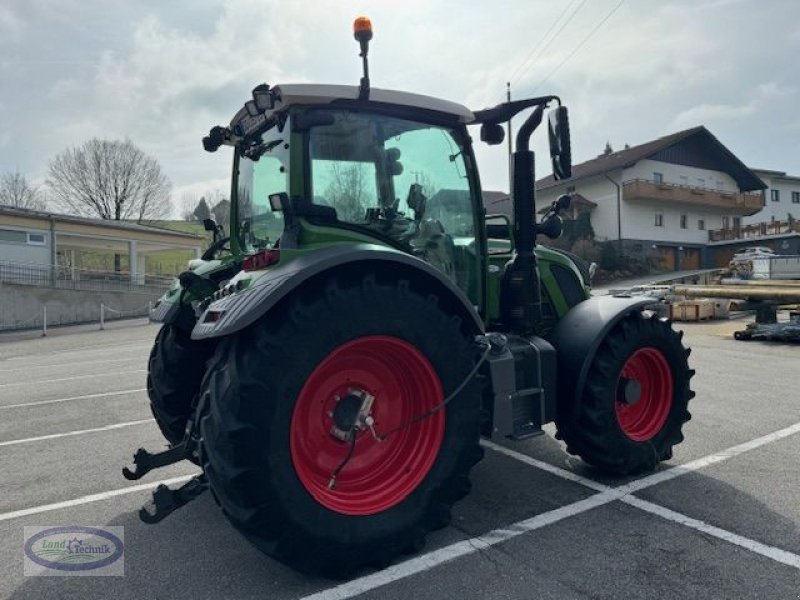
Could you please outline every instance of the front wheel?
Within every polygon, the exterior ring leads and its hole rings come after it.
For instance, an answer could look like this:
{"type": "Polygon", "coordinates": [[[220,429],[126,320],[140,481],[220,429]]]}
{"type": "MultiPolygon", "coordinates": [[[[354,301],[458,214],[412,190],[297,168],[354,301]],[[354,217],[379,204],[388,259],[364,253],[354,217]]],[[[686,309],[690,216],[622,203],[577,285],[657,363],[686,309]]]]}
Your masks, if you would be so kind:
{"type": "Polygon", "coordinates": [[[469,471],[482,455],[479,440],[480,392],[473,380],[444,408],[439,403],[467,377],[474,363],[472,340],[459,321],[438,305],[436,297],[414,289],[406,281],[389,285],[370,277],[358,282],[331,281],[322,288],[294,300],[222,344],[212,362],[204,392],[208,408],[201,419],[204,464],[213,492],[228,518],[258,549],[300,570],[334,576],[346,576],[362,565],[385,564],[402,552],[421,547],[427,531],[448,524],[451,505],[470,490],[469,471]]]}
{"type": "Polygon", "coordinates": [[[178,444],[183,438],[187,423],[192,411],[192,403],[200,388],[206,364],[215,347],[208,341],[193,341],[190,335],[175,324],[164,324],[158,333],[148,360],[147,389],[152,413],[160,430],[170,444],[178,444]]]}
{"type": "Polygon", "coordinates": [[[688,385],[694,372],[688,367],[689,350],[683,346],[680,334],[672,329],[669,322],[647,313],[636,313],[624,319],[609,332],[598,349],[589,370],[581,401],[573,410],[561,410],[557,419],[557,427],[570,453],[577,454],[586,462],[600,469],[614,474],[625,475],[651,470],[661,461],[671,458],[673,446],[683,441],[682,426],[691,418],[687,404],[694,394],[688,385]]]}

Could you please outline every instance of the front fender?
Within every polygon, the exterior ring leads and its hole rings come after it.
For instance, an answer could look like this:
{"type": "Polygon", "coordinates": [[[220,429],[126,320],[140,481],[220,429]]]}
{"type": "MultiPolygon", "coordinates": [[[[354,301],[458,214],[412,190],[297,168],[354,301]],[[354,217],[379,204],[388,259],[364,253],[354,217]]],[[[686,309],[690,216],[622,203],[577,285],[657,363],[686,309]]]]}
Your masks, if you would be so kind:
{"type": "Polygon", "coordinates": [[[605,337],[615,325],[633,312],[640,311],[642,307],[653,302],[653,298],[601,296],[594,296],[574,306],[566,314],[556,325],[547,338],[556,349],[559,392],[557,412],[562,415],[571,415],[580,403],[589,369],[600,345],[605,337]]]}
{"type": "Polygon", "coordinates": [[[264,315],[280,301],[311,278],[344,266],[357,266],[364,269],[377,268],[379,272],[388,273],[393,266],[394,273],[403,272],[425,279],[436,293],[451,299],[460,317],[473,326],[476,333],[483,331],[483,324],[473,305],[456,284],[435,268],[418,258],[386,246],[360,243],[356,244],[342,244],[308,252],[274,268],[244,291],[221,298],[211,303],[200,317],[192,332],[192,339],[203,339],[227,336],[248,326],[264,315]]]}

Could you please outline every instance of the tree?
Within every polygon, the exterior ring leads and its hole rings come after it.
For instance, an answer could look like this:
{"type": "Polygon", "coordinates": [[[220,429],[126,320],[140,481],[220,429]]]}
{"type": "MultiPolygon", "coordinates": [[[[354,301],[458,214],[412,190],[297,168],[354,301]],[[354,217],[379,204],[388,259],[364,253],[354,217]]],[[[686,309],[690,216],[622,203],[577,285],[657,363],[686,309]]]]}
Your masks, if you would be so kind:
{"type": "Polygon", "coordinates": [[[211,218],[211,212],[209,208],[205,198],[201,197],[196,207],[193,212],[194,219],[198,221],[203,221],[207,219],[211,218]]]}
{"type": "Polygon", "coordinates": [[[356,222],[364,219],[368,201],[367,179],[368,173],[364,165],[356,162],[343,167],[339,162],[333,162],[329,174],[331,181],[325,192],[325,196],[329,204],[335,208],[339,219],[346,222],[356,222]]]}
{"type": "Polygon", "coordinates": [[[223,198],[216,203],[211,210],[213,214],[214,218],[217,223],[226,227],[229,221],[230,211],[230,201],[223,198]]]}
{"type": "Polygon", "coordinates": [[[26,176],[16,171],[4,173],[0,178],[0,205],[4,205],[19,208],[37,210],[43,210],[45,206],[39,187],[28,184],[26,176]]]}
{"type": "Polygon", "coordinates": [[[134,220],[138,222],[167,216],[170,212],[169,200],[171,185],[156,159],[146,154],[130,141],[104,140],[94,138],[77,147],[70,148],[60,153],[51,161],[47,183],[56,204],[73,214],[111,220],[134,220]]]}

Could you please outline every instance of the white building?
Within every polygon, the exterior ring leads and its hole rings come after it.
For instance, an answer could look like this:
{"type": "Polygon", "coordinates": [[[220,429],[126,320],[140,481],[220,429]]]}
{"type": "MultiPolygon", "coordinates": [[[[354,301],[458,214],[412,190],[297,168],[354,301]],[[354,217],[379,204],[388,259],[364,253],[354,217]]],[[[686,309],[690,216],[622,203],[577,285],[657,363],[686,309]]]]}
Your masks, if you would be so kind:
{"type": "Polygon", "coordinates": [[[743,221],[745,225],[774,222],[775,221],[788,221],[790,217],[794,219],[800,219],[800,177],[788,175],[784,172],[761,169],[752,170],[765,182],[767,188],[764,192],[765,201],[763,210],[753,215],[745,217],[743,221]]]}
{"type": "Polygon", "coordinates": [[[597,205],[589,208],[592,226],[598,241],[619,240],[621,251],[628,256],[658,255],[667,269],[694,269],[727,261],[727,251],[718,258],[708,251],[711,230],[726,229],[738,230],[743,224],[743,219],[760,211],[764,203],[762,191],[767,185],[702,125],[616,152],[601,155],[592,160],[573,166],[573,176],[569,180],[555,181],[552,176],[537,181],[537,205],[544,207],[561,194],[579,194],[597,205]]]}

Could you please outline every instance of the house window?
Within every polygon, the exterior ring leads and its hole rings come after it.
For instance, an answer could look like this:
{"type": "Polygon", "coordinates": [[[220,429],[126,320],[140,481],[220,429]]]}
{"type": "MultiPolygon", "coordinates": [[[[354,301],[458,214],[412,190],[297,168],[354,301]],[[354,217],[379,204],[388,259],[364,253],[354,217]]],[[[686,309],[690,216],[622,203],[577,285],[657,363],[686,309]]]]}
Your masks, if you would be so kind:
{"type": "Polygon", "coordinates": [[[775,202],[779,202],[780,200],[780,190],[775,189],[771,189],[773,190],[770,190],[771,201],[775,202]]]}
{"type": "Polygon", "coordinates": [[[30,245],[46,245],[46,240],[45,235],[40,233],[27,233],[27,243],[30,245]]]}
{"type": "Polygon", "coordinates": [[[653,177],[654,183],[658,184],[662,184],[663,182],[663,174],[658,172],[653,172],[653,177]]]}
{"type": "Polygon", "coordinates": [[[737,216],[733,217],[733,226],[734,230],[739,230],[741,227],[741,217],[737,216]]]}
{"type": "Polygon", "coordinates": [[[792,203],[799,204],[800,204],[800,192],[798,191],[795,191],[791,192],[791,199],[792,203]]]}
{"type": "Polygon", "coordinates": [[[705,223],[704,219],[699,219],[698,222],[698,230],[702,230],[701,231],[705,230],[705,223]]]}
{"type": "Polygon", "coordinates": [[[728,216],[723,216],[722,219],[722,228],[725,229],[729,229],[730,227],[730,220],[728,216]]]}
{"type": "Polygon", "coordinates": [[[655,212],[655,226],[658,227],[663,227],[663,213],[659,212],[655,212]]]}
{"type": "Polygon", "coordinates": [[[26,243],[27,239],[26,232],[22,231],[0,229],[0,242],[26,243]]]}
{"type": "Polygon", "coordinates": [[[688,227],[688,218],[686,214],[681,214],[680,217],[680,228],[683,229],[687,229],[688,227]]]}

